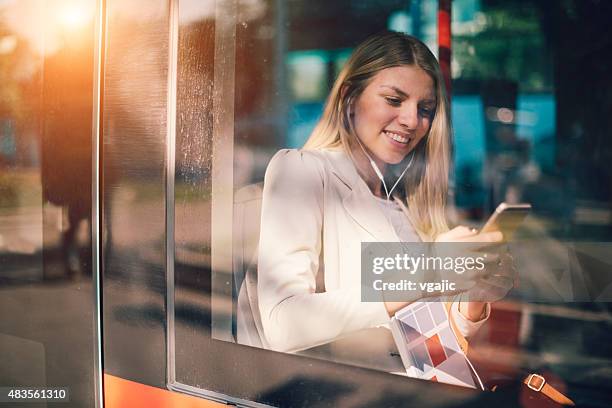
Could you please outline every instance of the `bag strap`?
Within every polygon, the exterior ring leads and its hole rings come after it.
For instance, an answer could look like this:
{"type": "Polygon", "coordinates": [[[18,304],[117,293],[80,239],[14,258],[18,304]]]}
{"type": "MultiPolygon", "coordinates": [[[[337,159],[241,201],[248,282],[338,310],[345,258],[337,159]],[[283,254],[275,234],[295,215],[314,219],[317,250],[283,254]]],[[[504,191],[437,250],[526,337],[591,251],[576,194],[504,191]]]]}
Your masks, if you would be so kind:
{"type": "Polygon", "coordinates": [[[567,397],[547,382],[544,377],[538,374],[530,374],[524,378],[523,383],[530,389],[536,392],[541,393],[555,402],[562,405],[573,406],[575,405],[573,401],[567,397]]]}

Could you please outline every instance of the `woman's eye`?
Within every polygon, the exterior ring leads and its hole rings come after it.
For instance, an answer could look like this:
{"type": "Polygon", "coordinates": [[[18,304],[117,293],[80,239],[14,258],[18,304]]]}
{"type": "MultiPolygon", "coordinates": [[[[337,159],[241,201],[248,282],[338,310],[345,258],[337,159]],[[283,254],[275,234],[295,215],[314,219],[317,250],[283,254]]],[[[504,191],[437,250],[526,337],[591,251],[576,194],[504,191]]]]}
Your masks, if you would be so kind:
{"type": "Polygon", "coordinates": [[[430,118],[433,114],[433,110],[429,108],[419,108],[419,109],[421,116],[430,118]]]}
{"type": "Polygon", "coordinates": [[[401,105],[401,101],[399,98],[389,97],[385,97],[385,99],[389,105],[394,106],[399,106],[401,105]]]}

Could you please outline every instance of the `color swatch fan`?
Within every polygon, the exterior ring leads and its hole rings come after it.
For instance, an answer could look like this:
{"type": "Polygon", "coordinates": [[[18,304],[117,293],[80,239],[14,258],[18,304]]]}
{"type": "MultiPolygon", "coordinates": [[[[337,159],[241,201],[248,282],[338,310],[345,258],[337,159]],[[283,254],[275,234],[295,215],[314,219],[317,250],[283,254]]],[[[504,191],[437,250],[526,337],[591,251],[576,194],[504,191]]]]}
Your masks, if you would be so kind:
{"type": "Polygon", "coordinates": [[[412,377],[468,387],[476,388],[472,375],[464,354],[450,326],[448,314],[442,302],[415,302],[397,312],[391,321],[391,330],[405,368],[408,375],[412,377]]]}

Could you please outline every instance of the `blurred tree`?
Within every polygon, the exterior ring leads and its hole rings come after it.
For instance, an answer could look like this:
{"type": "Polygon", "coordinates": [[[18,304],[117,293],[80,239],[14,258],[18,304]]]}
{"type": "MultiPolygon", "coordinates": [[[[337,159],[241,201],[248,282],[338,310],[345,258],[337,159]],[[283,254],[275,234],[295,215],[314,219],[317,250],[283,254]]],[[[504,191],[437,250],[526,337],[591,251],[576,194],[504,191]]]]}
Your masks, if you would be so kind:
{"type": "Polygon", "coordinates": [[[472,80],[502,79],[516,82],[522,92],[550,91],[552,87],[551,55],[547,50],[537,9],[533,4],[508,2],[498,3],[485,4],[482,11],[476,14],[474,21],[461,24],[463,28],[453,35],[453,75],[455,79],[472,80]]]}

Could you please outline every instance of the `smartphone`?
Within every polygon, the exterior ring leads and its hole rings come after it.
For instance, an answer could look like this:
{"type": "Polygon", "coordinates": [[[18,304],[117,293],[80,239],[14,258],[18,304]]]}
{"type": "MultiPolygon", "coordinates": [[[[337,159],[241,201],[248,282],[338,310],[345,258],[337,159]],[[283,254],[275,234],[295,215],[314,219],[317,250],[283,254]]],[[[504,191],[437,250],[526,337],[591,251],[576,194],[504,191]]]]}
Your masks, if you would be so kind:
{"type": "Polygon", "coordinates": [[[511,239],[515,231],[529,213],[531,209],[531,205],[527,203],[515,204],[509,204],[504,202],[499,205],[480,231],[484,232],[501,231],[506,241],[511,239]]]}

